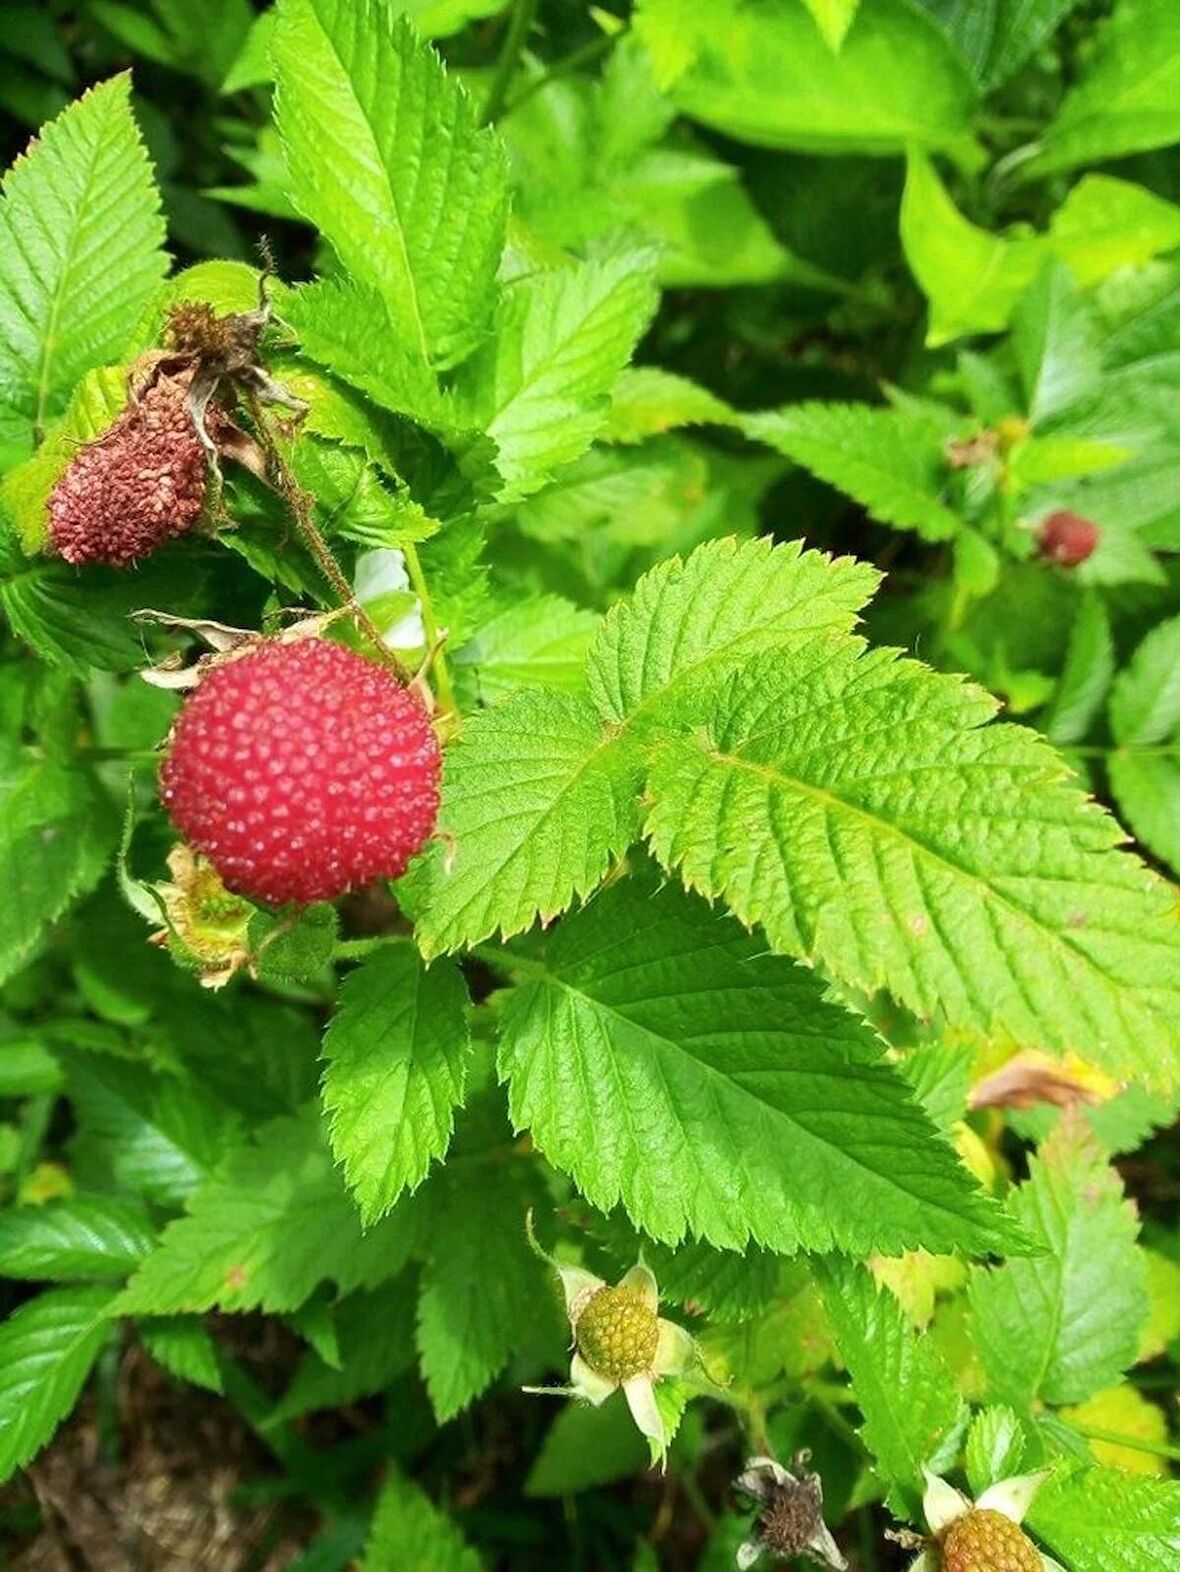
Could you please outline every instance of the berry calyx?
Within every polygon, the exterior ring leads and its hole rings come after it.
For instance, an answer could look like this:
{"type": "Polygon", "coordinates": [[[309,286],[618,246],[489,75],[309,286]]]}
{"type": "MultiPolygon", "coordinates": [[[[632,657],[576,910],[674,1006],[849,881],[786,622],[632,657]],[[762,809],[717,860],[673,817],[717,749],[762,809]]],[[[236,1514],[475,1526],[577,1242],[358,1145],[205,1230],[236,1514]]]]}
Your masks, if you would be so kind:
{"type": "Polygon", "coordinates": [[[293,642],[261,643],[207,672],[179,715],[161,773],[161,798],[186,841],[210,860],[229,890],[271,905],[329,900],[378,880],[398,878],[435,829],[439,800],[440,749],[421,702],[388,672],[346,648],[316,637],[293,642]]]}
{"type": "Polygon", "coordinates": [[[659,1334],[658,1314],[637,1290],[621,1286],[604,1286],[593,1294],[578,1318],[575,1331],[578,1350],[592,1370],[607,1380],[622,1382],[651,1370],[656,1357],[659,1334]]]}
{"type": "Polygon", "coordinates": [[[191,529],[205,504],[208,460],[189,407],[190,371],[172,376],[160,376],[127,407],[105,433],[79,451],[60,476],[48,501],[49,541],[54,551],[73,565],[99,563],[122,569],[191,529]]]}
{"type": "Polygon", "coordinates": [[[1043,1572],[1044,1563],[1039,1552],[1017,1524],[1001,1512],[988,1508],[973,1508],[955,1521],[947,1531],[942,1543],[942,1572],[1043,1572]]]}
{"type": "Polygon", "coordinates": [[[1087,560],[1093,553],[1102,537],[1098,524],[1066,509],[1049,515],[1038,530],[1038,545],[1041,556],[1065,566],[1075,566],[1087,560]]]}

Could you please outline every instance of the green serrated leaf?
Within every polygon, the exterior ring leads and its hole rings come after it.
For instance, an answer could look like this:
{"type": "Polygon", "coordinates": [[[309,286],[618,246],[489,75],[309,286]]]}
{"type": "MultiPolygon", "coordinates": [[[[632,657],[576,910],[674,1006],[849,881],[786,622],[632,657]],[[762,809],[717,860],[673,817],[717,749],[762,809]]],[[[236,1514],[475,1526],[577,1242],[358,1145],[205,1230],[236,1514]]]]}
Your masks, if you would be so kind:
{"type": "MultiPolygon", "coordinates": [[[[820,152],[898,152],[905,146],[948,147],[962,142],[976,94],[965,66],[934,22],[904,0],[877,0],[863,8],[838,53],[834,53],[803,5],[747,0],[719,22],[714,15],[701,30],[695,55],[672,85],[673,98],[685,113],[732,137],[762,146],[820,152]]],[[[664,29],[683,32],[682,4],[646,5],[648,46],[665,51],[664,29]]],[[[834,10],[834,0],[823,0],[828,10],[834,10]]]]}
{"type": "Polygon", "coordinates": [[[1034,734],[1009,725],[987,725],[996,707],[990,696],[885,650],[869,651],[845,637],[750,661],[715,700],[696,734],[659,743],[654,749],[647,828],[659,858],[691,887],[726,901],[743,922],[763,925],[775,949],[810,959],[865,993],[884,987],[922,1017],[941,1012],[952,1025],[1062,1052],[1073,1050],[1113,1070],[1165,1084],[1178,1073],[1179,938],[1170,891],[1118,846],[1119,828],[1072,786],[1065,765],[1034,734]]]}
{"type": "Polygon", "coordinates": [[[440,826],[443,837],[416,868],[412,881],[418,907],[416,935],[427,957],[479,942],[498,931],[506,937],[559,914],[577,897],[589,893],[633,840],[638,830],[639,758],[626,739],[607,735],[591,708],[575,695],[523,690],[488,711],[471,716],[446,753],[440,826]]]}
{"type": "Polygon", "coordinates": [[[1180,728],[1180,616],[1158,624],[1139,645],[1128,668],[1115,679],[1110,702],[1110,722],[1115,741],[1124,747],[1145,747],[1170,739],[1180,728]]]}
{"type": "Polygon", "coordinates": [[[1018,1417],[1010,1408],[1001,1405],[986,1407],[973,1417],[965,1443],[965,1465],[972,1496],[978,1497],[993,1484],[1017,1476],[1020,1472],[1025,1449],[1025,1436],[1018,1417]]]}
{"type": "Polygon", "coordinates": [[[157,1232],[142,1204],[130,1199],[98,1194],[79,1194],[41,1206],[19,1207],[0,1213],[0,1276],[61,1281],[121,1278],[129,1275],[152,1250],[157,1232]]]}
{"type": "Polygon", "coordinates": [[[597,616],[556,595],[541,595],[507,606],[483,622],[474,638],[450,657],[457,674],[470,673],[472,686],[482,704],[489,705],[522,688],[549,688],[578,694],[585,690],[585,655],[598,621],[597,616]]]}
{"type": "Polygon", "coordinates": [[[746,434],[763,441],[859,501],[873,518],[898,528],[915,530],[924,540],[948,539],[962,529],[962,521],[944,499],[951,473],[944,450],[945,435],[940,426],[915,413],[898,409],[881,409],[862,404],[831,404],[803,402],[773,413],[745,418],[746,434]]]}
{"type": "Polygon", "coordinates": [[[641,577],[630,600],[619,603],[604,619],[590,652],[587,669],[593,699],[606,720],[641,731],[691,718],[699,698],[761,650],[791,650],[851,628],[879,579],[874,569],[847,557],[834,559],[791,542],[776,546],[766,539],[742,543],[722,538],[699,547],[686,559],[672,558],[641,577]]]}
{"type": "Polygon", "coordinates": [[[1114,673],[1115,651],[1108,617],[1101,597],[1092,591],[1083,598],[1070,633],[1065,662],[1052,704],[1043,722],[1044,733],[1057,745],[1081,742],[1088,733],[1105,699],[1114,673]]]}
{"type": "Polygon", "coordinates": [[[464,90],[446,74],[440,59],[387,0],[282,0],[272,50],[276,74],[276,116],[290,172],[290,192],[299,210],[328,239],[355,280],[372,285],[385,301],[397,336],[420,360],[439,367],[455,365],[482,339],[491,312],[507,214],[507,181],[504,152],[494,132],[479,127],[476,111],[464,90]]]}
{"type": "Polygon", "coordinates": [[[622,443],[637,443],[678,428],[703,424],[733,425],[739,422],[738,414],[717,396],[687,378],[654,366],[630,366],[621,373],[612,390],[609,419],[602,436],[603,440],[622,443]]]}
{"type": "Polygon", "coordinates": [[[0,385],[5,389],[0,424],[21,430],[29,447],[39,440],[87,370],[118,359],[131,338],[142,311],[165,273],[164,228],[150,166],[130,110],[130,77],[124,73],[92,89],[45,128],[29,153],[14,164],[0,188],[0,385]]]}
{"type": "Polygon", "coordinates": [[[722,1248],[740,1250],[751,1240],[785,1254],[802,1248],[897,1253],[909,1247],[987,1249],[998,1245],[997,1210],[983,1199],[911,1097],[907,1083],[883,1061],[881,1046],[856,1019],[825,1000],[822,986],[804,970],[771,955],[730,920],[672,886],[656,888],[650,875],[615,884],[557,930],[539,959],[516,960],[524,978],[504,1008],[498,1069],[509,1085],[512,1120],[604,1212],[621,1202],[634,1223],[654,1238],[674,1245],[690,1233],[722,1248]]]}
{"type": "Polygon", "coordinates": [[[623,252],[520,278],[505,290],[496,314],[494,335],[460,371],[455,388],[467,423],[484,431],[495,442],[504,500],[518,500],[541,487],[556,468],[579,457],[607,423],[610,390],[655,311],[654,253],[623,252]]]}
{"type": "Polygon", "coordinates": [[[212,1309],[290,1311],[302,1305],[321,1282],[329,1278],[343,1290],[372,1285],[396,1273],[415,1244],[420,1215],[410,1203],[365,1234],[329,1152],[314,1108],[298,1117],[276,1119],[263,1127],[255,1141],[235,1148],[217,1173],[191,1195],[187,1216],[167,1226],[158,1247],[131,1280],[119,1299],[118,1312],[156,1315],[212,1309]]]}
{"type": "Polygon", "coordinates": [[[115,1290],[106,1286],[84,1286],[50,1290],[24,1304],[0,1327],[0,1482],[5,1481],[40,1450],[73,1406],[93,1364],[112,1329],[107,1313],[115,1290]]]}
{"type": "Polygon", "coordinates": [[[858,12],[860,0],[804,0],[830,49],[838,53],[858,12]]]}
{"type": "Polygon", "coordinates": [[[1038,1492],[1028,1515],[1033,1531],[1076,1572],[1161,1572],[1180,1556],[1180,1482],[1131,1476],[1114,1469],[1091,1468],[1049,1482],[1038,1492]]]}
{"type": "Polygon", "coordinates": [[[389,1474],[382,1488],[359,1572],[481,1572],[482,1560],[465,1542],[459,1529],[414,1483],[398,1474],[389,1474]]]}
{"type": "Polygon", "coordinates": [[[6,892],[0,906],[0,980],[13,974],[37,942],[47,924],[59,917],[72,901],[96,885],[115,847],[118,820],[87,772],[0,747],[0,887],[6,892]]]}
{"type": "Polygon", "coordinates": [[[840,1355],[848,1370],[863,1418],[862,1436],[875,1461],[893,1511],[912,1517],[924,1486],[923,1469],[932,1461],[941,1443],[961,1425],[966,1410],[950,1370],[933,1340],[920,1336],[908,1323],[898,1302],[890,1292],[879,1287],[864,1267],[830,1258],[816,1263],[814,1269],[840,1355]]]}
{"type": "Polygon", "coordinates": [[[452,1135],[455,1108],[463,1098],[470,1046],[466,1014],[468,999],[462,976],[455,964],[439,960],[427,969],[411,947],[396,946],[377,952],[345,979],[337,1010],[324,1037],[323,1104],[330,1123],[332,1149],[368,1225],[386,1213],[404,1191],[415,1189],[425,1177],[433,1160],[443,1157],[452,1135]]]}
{"type": "Polygon", "coordinates": [[[172,1376],[208,1391],[219,1393],[223,1392],[223,1381],[218,1351],[212,1337],[196,1316],[173,1316],[141,1320],[137,1327],[138,1335],[151,1357],[172,1376]]]}
{"type": "Polygon", "coordinates": [[[1097,31],[1084,67],[1040,141],[1039,152],[1021,171],[1029,177],[1163,146],[1180,139],[1180,14],[1170,0],[1122,0],[1097,31]]]}
{"type": "Polygon", "coordinates": [[[975,1341],[993,1398],[1023,1411],[1036,1397],[1055,1404],[1079,1402],[1112,1382],[1134,1361],[1148,1310],[1144,1259],[1136,1244],[1137,1219],[1118,1178],[1092,1134],[1081,1121],[1063,1120],[1030,1164],[1030,1178],[1016,1191],[1011,1210],[1023,1229],[1046,1253],[973,1272],[970,1292],[975,1341]]]}
{"type": "Polygon", "coordinates": [[[423,1376],[439,1423],[453,1417],[484,1391],[516,1351],[522,1329],[541,1290],[541,1269],[526,1240],[524,1195],[513,1174],[499,1161],[471,1162],[446,1171],[439,1181],[418,1310],[417,1343],[423,1376]]]}
{"type": "Polygon", "coordinates": [[[548,1429],[523,1486],[525,1497],[537,1499],[564,1497],[642,1472],[648,1466],[648,1449],[620,1394],[598,1407],[571,1403],[562,1409],[548,1429]]]}

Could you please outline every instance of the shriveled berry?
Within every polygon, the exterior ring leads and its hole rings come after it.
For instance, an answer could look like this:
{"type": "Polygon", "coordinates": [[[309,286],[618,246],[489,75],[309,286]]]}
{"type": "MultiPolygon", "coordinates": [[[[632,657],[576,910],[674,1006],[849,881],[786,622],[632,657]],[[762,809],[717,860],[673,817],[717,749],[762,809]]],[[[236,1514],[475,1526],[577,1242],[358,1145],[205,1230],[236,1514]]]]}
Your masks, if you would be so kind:
{"type": "Polygon", "coordinates": [[[758,1519],[758,1534],[767,1548],[779,1555],[787,1557],[802,1555],[824,1531],[821,1490],[817,1487],[816,1476],[811,1475],[799,1480],[791,1478],[776,1487],[758,1519]]]}
{"type": "Polygon", "coordinates": [[[387,671],[342,646],[312,637],[298,642],[260,644],[243,656],[211,669],[187,701],[177,721],[161,774],[161,797],[186,841],[209,858],[229,889],[267,904],[329,900],[379,879],[397,878],[434,831],[439,801],[440,756],[437,740],[421,702],[387,671]]]}
{"type": "Polygon", "coordinates": [[[620,1382],[650,1370],[656,1357],[659,1330],[657,1314],[640,1293],[624,1286],[604,1286],[594,1293],[577,1320],[575,1331],[578,1350],[592,1370],[608,1380],[620,1382]]]}
{"type": "Polygon", "coordinates": [[[1001,1512],[988,1508],[974,1508],[955,1521],[948,1530],[942,1544],[942,1572],[1043,1572],[1044,1564],[1041,1555],[1019,1526],[1001,1512]]]}
{"type": "Polygon", "coordinates": [[[49,538],[52,548],[71,564],[100,563],[120,568],[137,561],[191,528],[201,512],[207,489],[207,459],[187,404],[191,372],[175,376],[161,376],[129,405],[104,434],[80,450],[61,475],[49,499],[49,538]]]}
{"type": "Polygon", "coordinates": [[[1101,539],[1101,530],[1096,523],[1071,511],[1063,510],[1049,515],[1042,524],[1038,533],[1038,542],[1041,555],[1064,566],[1075,566],[1087,560],[1093,553],[1101,539]]]}

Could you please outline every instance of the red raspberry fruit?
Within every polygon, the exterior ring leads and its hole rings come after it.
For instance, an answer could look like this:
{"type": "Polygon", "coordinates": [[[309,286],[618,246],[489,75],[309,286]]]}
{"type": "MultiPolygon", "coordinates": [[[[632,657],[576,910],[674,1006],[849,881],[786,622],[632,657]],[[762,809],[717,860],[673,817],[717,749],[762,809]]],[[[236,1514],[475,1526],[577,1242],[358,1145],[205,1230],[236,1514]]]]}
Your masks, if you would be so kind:
{"type": "Polygon", "coordinates": [[[1049,515],[1041,525],[1038,534],[1038,542],[1041,555],[1064,566],[1075,566],[1085,561],[1093,554],[1101,537],[1101,529],[1092,521],[1071,511],[1063,510],[1049,515]]]}
{"type": "Polygon", "coordinates": [[[210,860],[229,889],[267,904],[329,900],[373,881],[399,877],[433,832],[439,804],[440,748],[421,702],[388,672],[342,646],[311,637],[299,642],[261,644],[241,657],[211,669],[187,701],[175,725],[161,775],[162,799],[187,842],[210,860]]]}
{"type": "Polygon", "coordinates": [[[80,450],[61,475],[49,499],[49,539],[54,550],[72,564],[103,563],[120,569],[144,557],[193,526],[204,503],[207,482],[206,457],[187,405],[191,373],[170,377],[161,376],[121,414],[106,433],[80,450]]]}
{"type": "Polygon", "coordinates": [[[954,1522],[948,1531],[942,1545],[942,1572],[1043,1572],[1044,1564],[1041,1555],[1017,1524],[1000,1512],[986,1508],[975,1508],[954,1522]]]}

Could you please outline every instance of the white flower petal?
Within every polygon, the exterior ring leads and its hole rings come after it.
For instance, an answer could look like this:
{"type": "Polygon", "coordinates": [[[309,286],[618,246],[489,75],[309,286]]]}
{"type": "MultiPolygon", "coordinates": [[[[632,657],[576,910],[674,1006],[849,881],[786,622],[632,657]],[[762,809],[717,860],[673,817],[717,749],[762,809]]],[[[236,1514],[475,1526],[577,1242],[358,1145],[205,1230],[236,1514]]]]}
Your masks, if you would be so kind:
{"type": "Polygon", "coordinates": [[[644,1263],[638,1263],[625,1274],[618,1286],[639,1294],[653,1313],[657,1311],[659,1302],[657,1281],[650,1269],[644,1263]]]}
{"type": "Polygon", "coordinates": [[[835,1572],[846,1572],[848,1564],[825,1524],[821,1522],[814,1533],[808,1541],[808,1549],[835,1572]]]}
{"type": "Polygon", "coordinates": [[[579,1353],[575,1353],[571,1361],[570,1379],[573,1391],[580,1397],[588,1401],[594,1406],[599,1406],[617,1389],[618,1383],[604,1377],[590,1367],[579,1353]]]}
{"type": "Polygon", "coordinates": [[[792,1477],[776,1460],[761,1455],[747,1460],[744,1470],[734,1482],[734,1488],[752,1498],[766,1501],[779,1485],[791,1481],[792,1477]]]}
{"type": "Polygon", "coordinates": [[[676,1324],[661,1318],[658,1322],[658,1338],[653,1370],[656,1375],[679,1375],[684,1373],[696,1359],[696,1344],[691,1335],[683,1328],[676,1324]]]}
{"type": "Polygon", "coordinates": [[[923,1507],[926,1520],[932,1533],[939,1535],[953,1522],[970,1510],[971,1503],[958,1491],[946,1481],[925,1468],[926,1489],[923,1499],[923,1507]]]}
{"type": "Polygon", "coordinates": [[[1066,1572],[1066,1569],[1058,1561],[1041,1552],[1041,1560],[1045,1572],[1066,1572]]]}
{"type": "Polygon", "coordinates": [[[655,1397],[653,1381],[647,1376],[630,1377],[623,1384],[623,1390],[634,1421],[641,1432],[654,1443],[661,1455],[666,1451],[667,1439],[665,1428],[655,1397]]]}
{"type": "Polygon", "coordinates": [[[580,1267],[555,1263],[555,1268],[561,1281],[567,1312],[573,1325],[589,1300],[595,1292],[606,1286],[602,1279],[580,1267]]]}
{"type": "Polygon", "coordinates": [[[1013,1477],[990,1486],[976,1501],[977,1508],[998,1511],[1015,1523],[1021,1523],[1037,1491],[1048,1476],[1049,1469],[1013,1477]]]}
{"type": "Polygon", "coordinates": [[[739,1546],[736,1557],[736,1565],[740,1572],[744,1572],[758,1561],[764,1551],[764,1546],[760,1538],[752,1534],[739,1546]]]}

